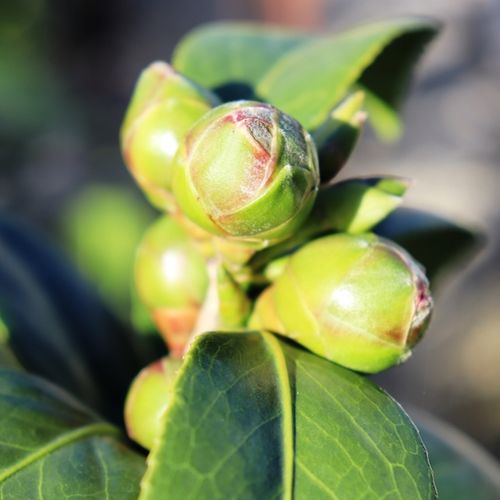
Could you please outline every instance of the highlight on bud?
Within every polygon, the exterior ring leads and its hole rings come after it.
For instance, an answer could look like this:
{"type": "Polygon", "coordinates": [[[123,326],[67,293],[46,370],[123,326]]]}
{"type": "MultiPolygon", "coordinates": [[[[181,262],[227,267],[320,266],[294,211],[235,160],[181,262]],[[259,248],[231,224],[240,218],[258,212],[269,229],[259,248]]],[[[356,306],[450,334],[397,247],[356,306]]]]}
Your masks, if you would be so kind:
{"type": "Polygon", "coordinates": [[[153,205],[161,209],[173,210],[173,198],[171,194],[172,161],[185,135],[192,125],[217,102],[217,98],[208,91],[198,86],[178,73],[169,64],[162,62],[154,62],[142,72],[135,89],[121,129],[120,137],[123,155],[128,168],[153,205]]]}
{"type": "Polygon", "coordinates": [[[138,249],[135,264],[135,281],[137,293],[150,312],[158,329],[169,347],[170,354],[175,357],[181,356],[195,325],[207,292],[209,280],[205,260],[183,227],[169,216],[162,216],[146,232],[138,249]]]}
{"type": "Polygon", "coordinates": [[[363,126],[366,121],[366,112],[362,110],[365,96],[362,91],[358,91],[350,95],[333,110],[326,121],[319,128],[312,132],[312,136],[317,146],[318,152],[321,181],[322,184],[329,183],[338,173],[343,167],[349,158],[359,138],[363,126]]]}
{"type": "Polygon", "coordinates": [[[166,356],[142,369],[132,383],[126,398],[124,414],[125,423],[128,436],[143,447],[150,450],[161,430],[161,419],[172,399],[174,383],[182,360],[166,356]]]}
{"type": "Polygon", "coordinates": [[[428,324],[432,309],[432,302],[427,279],[422,269],[405,250],[393,243],[371,234],[359,235],[337,234],[318,239],[306,245],[290,258],[283,273],[258,298],[249,327],[269,330],[289,337],[315,353],[346,367],[363,372],[376,373],[404,360],[409,356],[412,348],[422,336],[428,324]]]}
{"type": "Polygon", "coordinates": [[[260,242],[276,241],[290,236],[309,214],[315,199],[319,183],[319,173],[315,146],[310,136],[297,121],[270,105],[251,101],[237,101],[216,107],[199,120],[189,133],[179,151],[174,167],[173,188],[177,203],[191,220],[213,234],[243,241],[260,242]]]}

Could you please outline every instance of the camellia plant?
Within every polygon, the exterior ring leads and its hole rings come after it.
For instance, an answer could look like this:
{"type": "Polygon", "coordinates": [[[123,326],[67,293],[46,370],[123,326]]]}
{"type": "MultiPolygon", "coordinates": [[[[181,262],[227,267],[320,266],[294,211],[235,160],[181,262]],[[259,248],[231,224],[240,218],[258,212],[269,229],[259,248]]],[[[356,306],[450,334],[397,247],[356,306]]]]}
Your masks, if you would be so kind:
{"type": "MultiPolygon", "coordinates": [[[[398,208],[408,187],[407,180],[387,175],[337,180],[367,121],[382,140],[396,139],[401,131],[398,109],[417,58],[439,29],[435,22],[420,18],[401,18],[363,26],[337,34],[313,35],[253,24],[225,23],[200,27],[180,41],[171,64],[156,62],[144,69],[136,85],[119,136],[126,166],[152,205],[161,211],[138,245],[133,273],[133,302],[146,320],[136,325],[158,336],[134,334],[103,307],[87,286],[76,279],[60,257],[21,226],[4,216],[0,223],[0,498],[226,499],[436,498],[492,498],[500,491],[492,474],[467,458],[467,452],[451,443],[428,417],[416,415],[420,432],[402,408],[367,377],[407,360],[429,324],[433,307],[429,280],[474,241],[473,233],[425,212],[398,208]]],[[[113,248],[115,242],[101,231],[102,246],[113,248]]],[[[118,230],[126,233],[131,218],[124,216],[118,230]]]]}

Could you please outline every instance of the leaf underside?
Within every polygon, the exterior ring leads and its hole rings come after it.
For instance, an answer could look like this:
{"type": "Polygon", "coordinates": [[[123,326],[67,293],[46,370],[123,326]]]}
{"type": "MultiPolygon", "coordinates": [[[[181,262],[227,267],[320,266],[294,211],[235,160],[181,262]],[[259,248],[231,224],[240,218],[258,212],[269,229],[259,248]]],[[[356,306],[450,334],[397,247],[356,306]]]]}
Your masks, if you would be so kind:
{"type": "Polygon", "coordinates": [[[178,382],[172,405],[166,415],[163,434],[150,456],[150,465],[142,485],[141,498],[147,500],[169,497],[186,499],[245,498],[434,498],[432,475],[425,450],[413,425],[401,408],[385,393],[363,377],[298,348],[267,333],[250,332],[234,334],[214,333],[203,335],[191,349],[178,382]]]}

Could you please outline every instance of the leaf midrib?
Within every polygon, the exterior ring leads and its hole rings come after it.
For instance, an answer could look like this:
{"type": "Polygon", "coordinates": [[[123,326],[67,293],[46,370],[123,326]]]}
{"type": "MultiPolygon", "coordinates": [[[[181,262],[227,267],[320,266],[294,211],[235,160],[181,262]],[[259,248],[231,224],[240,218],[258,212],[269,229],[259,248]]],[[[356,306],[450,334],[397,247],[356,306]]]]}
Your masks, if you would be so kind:
{"type": "Polygon", "coordinates": [[[70,432],[66,433],[59,437],[51,441],[25,457],[21,460],[9,467],[0,474],[0,483],[1,483],[18,472],[39,460],[47,456],[51,453],[69,444],[73,443],[91,436],[106,435],[115,436],[120,434],[120,431],[112,425],[104,422],[102,423],[96,423],[84,426],[70,432]]]}
{"type": "Polygon", "coordinates": [[[292,397],[290,380],[285,353],[277,339],[271,333],[265,332],[261,332],[261,336],[272,358],[276,371],[277,379],[280,385],[282,413],[283,451],[284,458],[283,463],[283,499],[287,500],[291,500],[293,496],[293,487],[294,475],[293,471],[294,463],[294,450],[295,446],[294,441],[293,416],[292,409],[292,397]]]}

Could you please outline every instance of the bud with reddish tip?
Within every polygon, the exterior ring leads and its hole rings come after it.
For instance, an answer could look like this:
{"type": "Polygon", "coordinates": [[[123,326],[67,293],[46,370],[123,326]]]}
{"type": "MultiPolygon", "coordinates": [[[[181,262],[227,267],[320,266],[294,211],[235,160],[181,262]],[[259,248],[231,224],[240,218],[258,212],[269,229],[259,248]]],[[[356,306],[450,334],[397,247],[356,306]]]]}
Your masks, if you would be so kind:
{"type": "Polygon", "coordinates": [[[195,325],[208,288],[208,275],[205,260],[183,227],[170,217],[164,215],[154,223],[145,234],[137,252],[135,267],[135,280],[138,296],[150,311],[157,327],[167,343],[172,356],[181,356],[195,325]]]}
{"type": "Polygon", "coordinates": [[[191,220],[212,234],[242,241],[261,243],[272,242],[289,237],[302,223],[310,211],[314,202],[319,182],[319,174],[315,147],[310,136],[297,121],[268,104],[250,101],[237,101],[216,107],[199,120],[189,133],[176,158],[173,180],[173,188],[177,203],[191,220]]]}
{"type": "Polygon", "coordinates": [[[124,416],[128,437],[148,450],[150,450],[161,430],[161,420],[172,398],[173,388],[177,373],[181,365],[181,359],[171,358],[167,356],[151,364],[143,369],[133,381],[126,398],[124,416]]]}
{"type": "Polygon", "coordinates": [[[404,360],[409,356],[411,349],[421,337],[429,321],[432,308],[432,303],[427,280],[421,268],[405,250],[393,243],[370,234],[356,236],[344,234],[337,234],[318,239],[306,245],[290,258],[283,273],[259,297],[250,324],[252,328],[266,329],[288,336],[317,354],[352,369],[369,373],[376,373],[404,360]]]}
{"type": "Polygon", "coordinates": [[[143,71],[137,84],[123,123],[120,136],[123,154],[128,168],[151,202],[160,209],[172,210],[174,205],[171,191],[172,162],[180,143],[191,126],[217,102],[217,98],[208,91],[196,85],[178,73],[166,63],[156,61],[143,71]]]}

